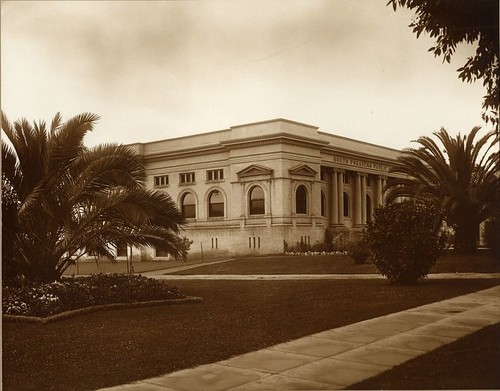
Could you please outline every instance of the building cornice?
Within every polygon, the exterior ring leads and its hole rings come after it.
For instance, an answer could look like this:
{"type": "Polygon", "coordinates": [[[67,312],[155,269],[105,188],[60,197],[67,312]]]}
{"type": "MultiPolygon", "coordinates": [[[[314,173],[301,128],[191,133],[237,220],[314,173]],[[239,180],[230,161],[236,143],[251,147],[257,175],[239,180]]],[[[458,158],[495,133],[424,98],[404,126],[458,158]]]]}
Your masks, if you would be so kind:
{"type": "Polygon", "coordinates": [[[226,148],[219,143],[215,143],[210,145],[197,146],[189,148],[185,148],[176,150],[170,150],[154,152],[150,153],[146,153],[142,155],[145,160],[150,161],[165,160],[169,160],[186,157],[190,157],[201,156],[209,154],[227,152],[227,148],[226,148]]]}
{"type": "Polygon", "coordinates": [[[376,144],[360,140],[347,137],[329,133],[327,132],[322,131],[318,131],[318,134],[321,135],[329,137],[333,139],[338,139],[345,140],[350,142],[354,142],[358,144],[362,144],[368,146],[374,147],[387,150],[392,152],[401,153],[402,151],[397,149],[388,147],[378,144],[376,144]]]}

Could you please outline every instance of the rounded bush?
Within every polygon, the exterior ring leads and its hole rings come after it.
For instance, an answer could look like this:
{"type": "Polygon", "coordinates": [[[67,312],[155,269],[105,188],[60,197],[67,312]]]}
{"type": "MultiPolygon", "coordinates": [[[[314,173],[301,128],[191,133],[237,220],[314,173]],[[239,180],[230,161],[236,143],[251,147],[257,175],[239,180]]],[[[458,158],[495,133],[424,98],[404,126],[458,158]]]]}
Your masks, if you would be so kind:
{"type": "Polygon", "coordinates": [[[372,261],[382,275],[386,276],[391,282],[401,284],[413,284],[420,278],[425,278],[431,268],[435,263],[440,252],[440,241],[439,234],[442,220],[435,209],[420,202],[406,201],[399,203],[394,203],[375,210],[374,217],[367,226],[366,238],[372,254],[372,261]]]}

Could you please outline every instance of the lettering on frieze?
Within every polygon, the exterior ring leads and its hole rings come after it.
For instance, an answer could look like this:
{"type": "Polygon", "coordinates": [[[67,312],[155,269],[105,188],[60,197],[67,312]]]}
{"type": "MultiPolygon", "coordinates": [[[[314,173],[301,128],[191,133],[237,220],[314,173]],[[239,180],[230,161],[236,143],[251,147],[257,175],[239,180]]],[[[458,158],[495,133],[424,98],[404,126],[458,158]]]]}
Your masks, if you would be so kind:
{"type": "Polygon", "coordinates": [[[334,156],[333,159],[334,162],[356,167],[365,168],[381,171],[387,172],[390,170],[389,166],[377,163],[368,162],[360,160],[349,158],[337,156],[334,156]]]}

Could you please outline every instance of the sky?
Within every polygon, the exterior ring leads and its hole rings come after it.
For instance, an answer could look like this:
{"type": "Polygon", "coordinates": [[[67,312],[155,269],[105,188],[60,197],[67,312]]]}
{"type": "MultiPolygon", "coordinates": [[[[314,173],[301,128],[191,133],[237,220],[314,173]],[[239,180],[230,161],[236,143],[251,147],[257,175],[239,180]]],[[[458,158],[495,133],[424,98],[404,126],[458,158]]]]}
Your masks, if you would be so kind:
{"type": "Polygon", "coordinates": [[[93,132],[87,136],[85,143],[90,146],[109,142],[128,143],[145,142],[219,130],[242,124],[282,118],[317,126],[321,131],[399,149],[414,146],[411,141],[445,127],[452,135],[469,132],[476,125],[486,127],[481,119],[482,98],[485,94],[481,81],[470,84],[461,82],[456,71],[476,49],[473,45],[461,45],[449,65],[427,51],[435,42],[427,36],[416,37],[408,26],[413,18],[412,11],[386,6],[387,0],[251,0],[214,0],[206,1],[1,1],[1,108],[11,121],[22,118],[50,121],[58,111],[66,120],[82,112],[93,112],[101,117],[93,132]]]}

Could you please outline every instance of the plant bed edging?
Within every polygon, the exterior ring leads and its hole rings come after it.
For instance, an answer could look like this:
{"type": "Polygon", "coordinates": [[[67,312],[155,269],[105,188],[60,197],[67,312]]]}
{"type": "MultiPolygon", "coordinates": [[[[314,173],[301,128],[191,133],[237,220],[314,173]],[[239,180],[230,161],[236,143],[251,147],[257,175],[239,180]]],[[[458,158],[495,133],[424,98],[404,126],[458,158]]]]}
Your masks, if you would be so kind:
{"type": "Polygon", "coordinates": [[[179,299],[169,299],[139,302],[121,303],[114,303],[88,307],[63,312],[46,317],[25,316],[19,315],[2,315],[2,320],[7,323],[14,323],[18,322],[27,323],[33,323],[44,324],[58,321],[83,314],[116,309],[138,308],[165,305],[200,303],[203,299],[199,297],[191,296],[186,296],[185,298],[179,299]]]}

